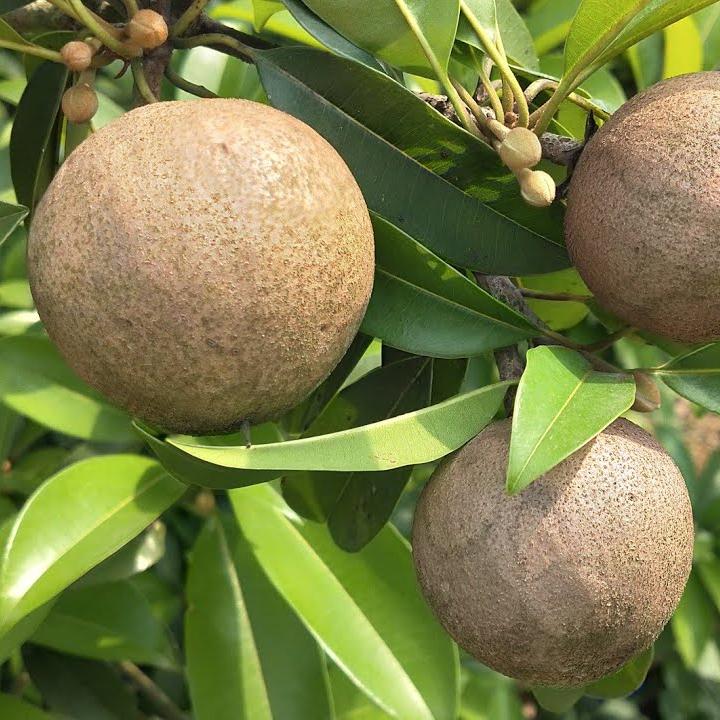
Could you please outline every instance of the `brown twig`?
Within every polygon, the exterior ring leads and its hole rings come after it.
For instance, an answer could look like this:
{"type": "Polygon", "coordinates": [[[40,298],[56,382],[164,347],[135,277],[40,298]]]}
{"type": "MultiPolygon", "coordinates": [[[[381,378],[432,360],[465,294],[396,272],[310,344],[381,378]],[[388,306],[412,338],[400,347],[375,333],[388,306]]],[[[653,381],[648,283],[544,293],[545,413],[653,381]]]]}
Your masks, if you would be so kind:
{"type": "Polygon", "coordinates": [[[168,720],[188,720],[187,716],[182,712],[164,692],[161,688],[156,685],[138,666],[131,662],[122,660],[119,664],[120,668],[137,691],[143,695],[153,706],[158,715],[168,720]]]}
{"type": "MultiPolygon", "coordinates": [[[[148,89],[155,98],[160,99],[163,79],[172,54],[172,42],[168,40],[157,48],[144,52],[139,68],[142,72],[148,89]]],[[[152,8],[165,19],[167,23],[171,24],[171,0],[157,0],[152,8]]],[[[135,105],[145,104],[147,100],[140,91],[136,91],[135,105]]]]}
{"type": "Polygon", "coordinates": [[[11,11],[4,15],[2,19],[21,35],[37,35],[45,32],[57,30],[72,30],[79,29],[79,24],[73,19],[53,5],[45,0],[36,0],[36,1],[11,11]]]}

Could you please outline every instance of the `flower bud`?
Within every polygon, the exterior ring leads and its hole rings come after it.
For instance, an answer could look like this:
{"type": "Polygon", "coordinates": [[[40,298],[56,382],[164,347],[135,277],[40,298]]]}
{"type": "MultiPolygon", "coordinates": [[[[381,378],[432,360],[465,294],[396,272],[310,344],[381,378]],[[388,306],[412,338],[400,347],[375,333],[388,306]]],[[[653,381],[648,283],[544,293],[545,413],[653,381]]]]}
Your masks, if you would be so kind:
{"type": "Polygon", "coordinates": [[[556,194],[556,186],[552,177],[547,173],[543,171],[534,171],[526,168],[516,173],[516,175],[520,184],[522,197],[527,203],[535,207],[546,207],[551,205],[555,198],[556,194]]]}
{"type": "Polygon", "coordinates": [[[94,51],[92,47],[87,43],[82,41],[72,41],[67,43],[61,48],[60,53],[63,61],[70,71],[77,72],[81,72],[89,68],[93,59],[94,51]]]}
{"type": "Polygon", "coordinates": [[[143,49],[153,49],[158,47],[164,43],[168,37],[168,27],[166,22],[162,16],[153,10],[146,9],[142,9],[135,14],[126,27],[126,32],[131,44],[135,45],[143,49]]]}
{"type": "Polygon", "coordinates": [[[68,121],[72,123],[79,124],[90,121],[97,111],[98,107],[98,99],[94,89],[85,83],[81,83],[68,89],[64,94],[62,100],[62,110],[68,121]]]}
{"type": "Polygon", "coordinates": [[[526,128],[519,127],[511,130],[505,137],[498,149],[498,153],[503,163],[514,172],[533,167],[539,163],[542,157],[542,149],[538,135],[526,128]]]}

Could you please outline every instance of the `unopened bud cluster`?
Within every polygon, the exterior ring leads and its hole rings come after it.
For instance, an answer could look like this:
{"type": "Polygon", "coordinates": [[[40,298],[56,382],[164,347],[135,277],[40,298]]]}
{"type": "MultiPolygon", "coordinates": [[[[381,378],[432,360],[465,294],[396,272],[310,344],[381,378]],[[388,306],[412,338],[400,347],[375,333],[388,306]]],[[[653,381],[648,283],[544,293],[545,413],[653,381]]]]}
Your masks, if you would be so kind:
{"type": "Polygon", "coordinates": [[[129,42],[139,48],[147,50],[156,48],[166,42],[169,32],[167,24],[163,17],[158,13],[152,10],[146,9],[142,9],[134,15],[126,27],[126,32],[129,42]]]}

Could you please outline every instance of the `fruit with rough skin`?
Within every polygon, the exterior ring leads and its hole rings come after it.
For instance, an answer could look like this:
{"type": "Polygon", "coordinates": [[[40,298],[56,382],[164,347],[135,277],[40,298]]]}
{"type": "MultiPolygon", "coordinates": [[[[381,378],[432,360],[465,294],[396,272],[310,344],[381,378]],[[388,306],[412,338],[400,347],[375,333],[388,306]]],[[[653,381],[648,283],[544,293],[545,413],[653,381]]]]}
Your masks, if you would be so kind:
{"type": "Polygon", "coordinates": [[[510,130],[499,145],[497,151],[503,163],[511,170],[515,172],[534,167],[542,160],[542,147],[538,135],[526,128],[518,127],[510,130]]]}
{"type": "Polygon", "coordinates": [[[153,49],[159,47],[167,40],[169,32],[167,24],[164,18],[158,13],[149,9],[142,9],[135,14],[126,26],[126,33],[131,44],[143,49],[153,49]]]}
{"type": "Polygon", "coordinates": [[[29,278],[36,304],[47,331],[73,369],[86,381],[129,412],[165,430],[198,435],[234,430],[245,420],[256,423],[280,416],[309,394],[333,369],[355,336],[371,293],[374,271],[374,246],[369,214],[357,184],[341,157],[319,134],[297,119],[264,105],[241,100],[207,99],[157,103],[133,110],[88,138],[70,155],[48,189],[33,218],[28,247],[29,278]]]}
{"type": "Polygon", "coordinates": [[[718,241],[720,196],[720,72],[707,72],[671,78],[654,86],[631,99],[602,126],[583,151],[570,183],[565,229],[568,250],[577,269],[601,305],[632,326],[685,343],[720,340],[720,245],[718,241]]]}
{"type": "Polygon", "coordinates": [[[79,124],[89,122],[94,116],[98,109],[98,98],[94,89],[86,83],[80,83],[66,90],[63,95],[61,104],[62,110],[68,121],[75,124],[79,124]]]}
{"type": "Polygon", "coordinates": [[[495,670],[528,683],[549,686],[582,686],[613,672],[652,644],[678,604],[691,568],[694,535],[691,507],[683,478],[670,457],[650,434],[622,418],[518,495],[507,495],[505,483],[511,423],[508,419],[487,427],[477,438],[441,464],[418,501],[413,528],[413,554],[422,591],[442,624],[462,648],[495,670]]]}
{"type": "Polygon", "coordinates": [[[88,43],[81,41],[72,41],[67,43],[61,48],[60,53],[63,61],[70,71],[77,72],[81,72],[89,68],[92,62],[95,51],[88,43]]]}

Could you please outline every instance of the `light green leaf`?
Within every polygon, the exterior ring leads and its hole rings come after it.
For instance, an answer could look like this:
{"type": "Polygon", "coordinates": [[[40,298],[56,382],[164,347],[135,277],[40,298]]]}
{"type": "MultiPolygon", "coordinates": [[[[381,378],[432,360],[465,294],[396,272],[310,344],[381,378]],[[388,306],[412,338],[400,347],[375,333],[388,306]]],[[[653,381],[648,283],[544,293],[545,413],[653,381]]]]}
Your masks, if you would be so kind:
{"type": "Polygon", "coordinates": [[[575,704],[584,694],[583,688],[554,688],[538,686],[533,686],[531,689],[534,696],[542,708],[554,713],[564,713],[572,708],[575,704]]]}
{"type": "Polygon", "coordinates": [[[706,345],[674,358],[657,370],[654,375],[660,378],[669,387],[682,396],[714,412],[720,412],[720,343],[706,345]]]}
{"type": "Polygon", "coordinates": [[[0,716],[5,720],[51,720],[52,717],[36,706],[29,703],[14,695],[0,694],[0,716]]]}
{"type": "Polygon", "coordinates": [[[192,553],[187,587],[188,605],[185,620],[185,632],[189,682],[195,720],[284,720],[327,719],[332,718],[324,659],[315,642],[287,604],[269,582],[258,565],[247,542],[232,525],[216,517],[209,520],[197,540],[192,553]]]}
{"type": "Polygon", "coordinates": [[[712,599],[716,608],[720,613],[720,560],[711,555],[710,558],[706,559],[697,560],[695,566],[704,587],[708,594],[712,599]]]}
{"type": "Polygon", "coordinates": [[[359,553],[350,555],[337,548],[325,528],[315,523],[303,522],[293,515],[272,487],[265,485],[230,492],[231,502],[242,531],[265,573],[336,664],[384,710],[398,717],[416,720],[454,720],[457,716],[457,660],[455,647],[434,619],[419,593],[408,546],[394,529],[387,527],[359,553]]]}
{"type": "Polygon", "coordinates": [[[592,697],[605,698],[618,698],[627,696],[637,690],[643,683],[652,664],[654,653],[654,647],[652,646],[645,651],[631,660],[616,672],[586,687],[585,694],[592,697]]]}
{"type": "Polygon", "coordinates": [[[691,574],[680,602],[671,620],[671,627],[677,649],[687,669],[697,669],[709,647],[714,637],[714,629],[717,617],[711,601],[708,597],[697,574],[693,570],[691,574]]]}
{"type": "Polygon", "coordinates": [[[538,347],[527,352],[527,368],[520,381],[513,416],[507,480],[508,493],[519,492],[581,447],[632,406],[635,394],[635,385],[631,376],[595,372],[587,360],[573,350],[557,347],[538,347]]]}
{"type": "Polygon", "coordinates": [[[402,231],[374,214],[373,219],[376,250],[376,268],[373,292],[362,326],[363,332],[382,340],[384,344],[415,354],[443,358],[460,358],[479,355],[491,349],[512,345],[540,333],[526,318],[496,299],[402,231]]]}
{"type": "Polygon", "coordinates": [[[284,9],[283,3],[278,0],[252,0],[254,13],[254,28],[256,32],[261,32],[268,21],[274,14],[284,9]]]}
{"type": "Polygon", "coordinates": [[[659,81],[662,77],[664,61],[664,41],[662,33],[657,33],[644,39],[627,49],[626,55],[631,67],[635,82],[639,91],[643,90],[659,81]]]}
{"type": "Polygon", "coordinates": [[[0,570],[0,630],[4,633],[24,617],[51,599],[142,531],[185,492],[185,486],[167,475],[157,463],[148,458],[130,455],[107,455],[81,461],[63,470],[43,484],[24,505],[15,522],[4,550],[0,570]]]}
{"type": "Polygon", "coordinates": [[[426,53],[433,53],[441,69],[446,72],[458,23],[459,13],[459,0],[371,0],[358,3],[353,0],[303,0],[308,7],[347,39],[381,59],[407,72],[436,79],[435,70],[426,53]]]}
{"type": "Polygon", "coordinates": [[[16,308],[33,308],[33,300],[28,282],[24,280],[9,280],[0,283],[0,306],[16,308]]]}
{"type": "MultiPolygon", "coordinates": [[[[544,300],[528,298],[527,301],[530,308],[546,324],[553,330],[563,330],[573,327],[583,320],[589,312],[588,306],[582,302],[544,300]]],[[[566,293],[590,298],[591,294],[575,269],[567,269],[548,274],[519,279],[520,286],[533,291],[552,294],[559,293],[566,293]]]]}
{"type": "Polygon", "coordinates": [[[686,17],[669,26],[664,29],[665,44],[663,78],[668,78],[701,71],[703,70],[703,48],[699,30],[693,17],[686,17]]]}
{"type": "Polygon", "coordinates": [[[112,661],[130,660],[136,663],[152,665],[162,668],[172,669],[177,667],[177,659],[166,629],[154,616],[150,605],[143,595],[127,581],[118,581],[87,587],[67,590],[59,597],[42,623],[31,637],[29,641],[61,652],[93,659],[112,661]]]}
{"type": "Polygon", "coordinates": [[[536,51],[539,55],[543,55],[556,48],[562,44],[566,38],[573,19],[581,0],[536,0],[529,8],[525,19],[529,30],[533,38],[536,51]]]}
{"type": "MultiPolygon", "coordinates": [[[[427,408],[361,427],[335,433],[291,441],[261,445],[223,447],[194,445],[171,438],[164,442],[156,439],[150,443],[154,451],[166,453],[160,458],[165,463],[184,460],[183,455],[195,460],[218,466],[216,475],[206,481],[218,487],[233,487],[232,483],[239,480],[244,485],[263,481],[294,470],[356,471],[378,471],[437,460],[461,446],[477,434],[496,413],[510,383],[503,382],[476,390],[427,408]],[[246,474],[238,478],[238,473],[221,473],[218,468],[269,471],[271,476],[253,480],[246,474]]],[[[182,466],[177,466],[171,471],[181,473],[182,466]]],[[[147,441],[151,439],[147,433],[143,433],[147,441]]]]}
{"type": "Polygon", "coordinates": [[[478,668],[473,667],[472,672],[467,673],[468,677],[462,693],[460,720],[524,720],[523,709],[517,684],[509,678],[482,667],[478,668]]]}
{"type": "MultiPolygon", "coordinates": [[[[495,41],[498,30],[498,22],[496,4],[495,0],[465,0],[465,4],[474,17],[477,22],[490,39],[495,41]]],[[[457,30],[457,39],[461,40],[483,50],[484,47],[477,37],[473,29],[464,12],[461,12],[457,30]]]]}

